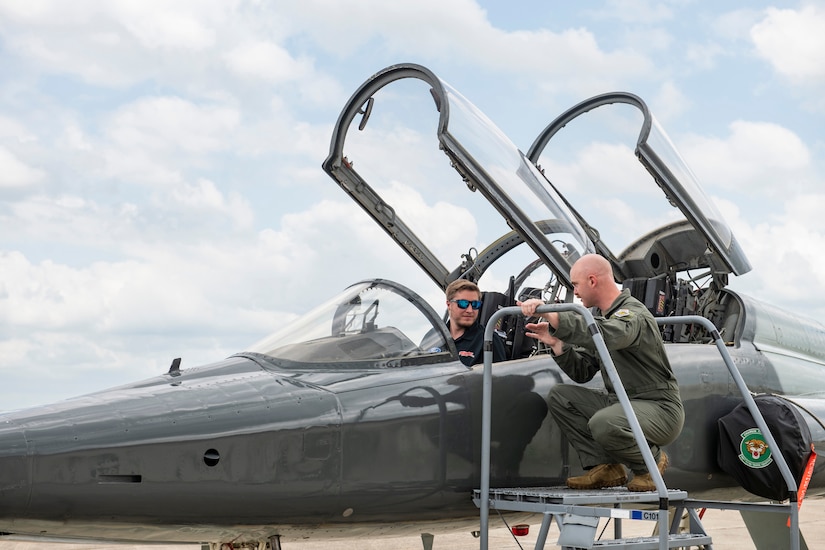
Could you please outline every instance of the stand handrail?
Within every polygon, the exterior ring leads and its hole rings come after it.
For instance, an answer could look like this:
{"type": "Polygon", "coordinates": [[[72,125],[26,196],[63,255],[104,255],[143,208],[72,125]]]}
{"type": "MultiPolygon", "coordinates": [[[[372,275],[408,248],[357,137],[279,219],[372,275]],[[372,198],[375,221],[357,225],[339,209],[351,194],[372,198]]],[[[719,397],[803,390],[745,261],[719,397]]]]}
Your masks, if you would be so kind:
{"type": "Polygon", "coordinates": [[[697,324],[702,326],[711,334],[716,346],[748,409],[771,449],[778,450],[773,455],[789,491],[790,512],[791,526],[790,524],[791,548],[795,550],[800,549],[799,533],[797,497],[798,486],[783,455],[754,400],[738,369],[732,360],[725,344],[715,325],[709,320],[700,316],[694,315],[690,316],[678,316],[659,318],[655,319],[659,325],[672,324],[697,324]]]}
{"type": "MultiPolygon", "coordinates": [[[[627,419],[659,496],[659,524],[660,542],[662,550],[667,548],[668,523],[668,492],[630,402],[594,317],[588,309],[578,304],[564,303],[541,305],[536,310],[537,314],[555,311],[573,311],[582,315],[586,322],[587,329],[594,341],[598,353],[627,419]]],[[[497,320],[506,315],[522,314],[520,306],[510,306],[498,310],[489,318],[485,327],[484,338],[483,386],[482,393],[483,404],[482,411],[482,440],[480,509],[481,513],[480,538],[480,550],[487,550],[489,537],[490,448],[491,428],[492,360],[493,353],[492,338],[497,320]]]]}

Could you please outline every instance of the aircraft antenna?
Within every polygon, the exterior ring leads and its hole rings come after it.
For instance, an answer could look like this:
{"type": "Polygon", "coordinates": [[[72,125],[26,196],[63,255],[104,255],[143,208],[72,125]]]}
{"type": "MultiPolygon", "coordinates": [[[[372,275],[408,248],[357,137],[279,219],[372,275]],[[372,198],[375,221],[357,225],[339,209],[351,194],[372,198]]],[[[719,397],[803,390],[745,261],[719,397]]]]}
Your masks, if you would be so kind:
{"type": "Polygon", "coordinates": [[[174,358],[167,373],[168,375],[175,376],[180,376],[180,368],[181,358],[174,358]]]}

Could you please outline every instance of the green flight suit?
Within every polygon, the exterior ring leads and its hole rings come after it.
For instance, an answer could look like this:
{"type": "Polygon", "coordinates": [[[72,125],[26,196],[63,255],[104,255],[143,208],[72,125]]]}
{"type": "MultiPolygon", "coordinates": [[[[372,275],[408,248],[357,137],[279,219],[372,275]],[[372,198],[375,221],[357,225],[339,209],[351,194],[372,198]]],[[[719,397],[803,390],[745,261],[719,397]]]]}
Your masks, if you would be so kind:
{"type": "MultiPolygon", "coordinates": [[[[576,312],[560,312],[558,328],[549,327],[552,335],[564,341],[563,352],[555,358],[560,367],[577,383],[590,381],[600,370],[608,392],[566,384],[558,384],[552,388],[548,397],[549,410],[578,454],[583,467],[588,469],[600,464],[623,463],[636,473],[645,473],[647,469],[624,413],[598,355],[584,318],[576,312]]],[[[603,315],[595,319],[655,459],[659,459],[660,447],[674,441],[680,433],[684,422],[684,412],[677,383],[665,351],[657,324],[651,313],[625,289],[603,315]]]]}

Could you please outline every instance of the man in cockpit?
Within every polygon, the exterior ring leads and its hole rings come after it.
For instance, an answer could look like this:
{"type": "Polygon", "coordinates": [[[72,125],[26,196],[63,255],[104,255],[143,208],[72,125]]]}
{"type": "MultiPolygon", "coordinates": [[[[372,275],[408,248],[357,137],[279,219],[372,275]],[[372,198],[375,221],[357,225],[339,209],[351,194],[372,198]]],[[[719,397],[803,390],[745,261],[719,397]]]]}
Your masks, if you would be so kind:
{"type": "MultiPolygon", "coordinates": [[[[518,479],[520,465],[526,448],[540,428],[547,413],[547,406],[543,397],[534,391],[535,383],[532,377],[518,374],[508,374],[505,368],[494,376],[493,407],[497,412],[491,420],[491,440],[496,445],[491,451],[491,476],[500,482],[518,479]]],[[[445,290],[448,313],[447,327],[454,341],[461,362],[468,368],[484,362],[483,349],[485,327],[479,320],[482,305],[480,288],[474,283],[461,278],[449,284],[445,290]]],[[[478,372],[468,375],[457,376],[453,380],[456,385],[456,391],[440,397],[446,401],[450,401],[464,405],[480,413],[482,406],[482,374],[478,372]]],[[[508,360],[503,338],[499,334],[493,333],[493,362],[508,360]]],[[[475,460],[480,454],[480,440],[473,437],[474,445],[454,450],[469,460],[475,460]]],[[[467,431],[467,425],[463,422],[457,427],[448,424],[447,431],[456,428],[456,437],[437,436],[448,441],[462,441],[467,431]]],[[[422,406],[432,404],[435,399],[403,397],[400,402],[408,406],[422,406]]],[[[481,433],[481,414],[474,414],[471,433],[481,433]]],[[[437,433],[441,434],[445,428],[439,424],[437,433]]]]}
{"type": "MultiPolygon", "coordinates": [[[[478,320],[482,303],[480,288],[474,283],[464,279],[457,279],[448,285],[445,292],[449,318],[447,326],[458,350],[459,357],[463,364],[469,367],[483,362],[483,345],[485,328],[478,320]]],[[[506,360],[506,352],[503,340],[499,335],[494,333],[493,340],[493,362],[506,360]]]]}

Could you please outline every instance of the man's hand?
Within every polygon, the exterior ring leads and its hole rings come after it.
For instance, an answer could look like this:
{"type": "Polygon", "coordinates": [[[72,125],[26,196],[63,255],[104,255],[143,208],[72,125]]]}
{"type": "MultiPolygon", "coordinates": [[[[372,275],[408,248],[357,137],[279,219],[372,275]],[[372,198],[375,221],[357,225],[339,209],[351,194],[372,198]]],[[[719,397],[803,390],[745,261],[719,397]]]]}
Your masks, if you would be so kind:
{"type": "MultiPolygon", "coordinates": [[[[526,336],[534,338],[544,343],[550,347],[555,355],[560,355],[563,351],[563,341],[550,334],[550,325],[555,329],[558,325],[558,312],[547,312],[538,315],[548,321],[547,323],[527,323],[525,326],[526,332],[526,336]]],[[[532,298],[523,302],[517,302],[517,305],[521,307],[523,314],[528,317],[532,317],[536,316],[536,309],[540,306],[545,305],[542,300],[536,298],[532,298]]]]}
{"type": "Polygon", "coordinates": [[[544,343],[550,347],[555,355],[560,355],[563,350],[563,341],[557,338],[549,333],[549,323],[529,323],[525,325],[526,332],[526,336],[534,338],[544,343]]]}
{"type": "Polygon", "coordinates": [[[516,305],[521,306],[522,312],[526,317],[530,317],[535,315],[535,311],[538,306],[545,305],[543,301],[537,298],[531,298],[523,302],[517,300],[516,305]]]}
{"type": "MultiPolygon", "coordinates": [[[[521,307],[523,314],[527,317],[531,317],[536,316],[536,308],[546,304],[541,300],[534,297],[523,302],[517,301],[516,304],[521,307]]],[[[538,315],[548,321],[553,328],[558,328],[558,312],[545,312],[538,315]]]]}
{"type": "Polygon", "coordinates": [[[544,343],[552,346],[559,339],[552,336],[549,332],[549,323],[528,323],[525,325],[526,335],[536,339],[544,343]]]}

